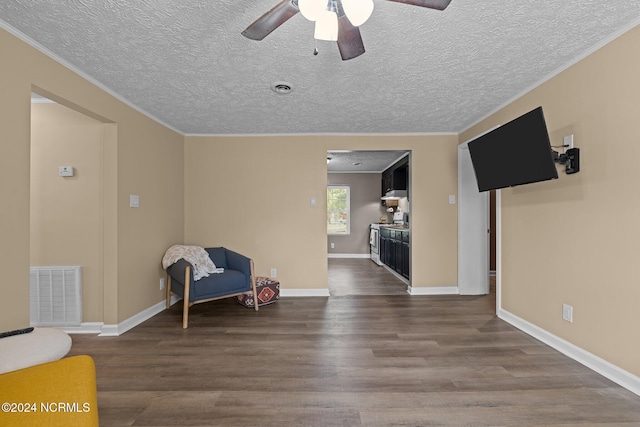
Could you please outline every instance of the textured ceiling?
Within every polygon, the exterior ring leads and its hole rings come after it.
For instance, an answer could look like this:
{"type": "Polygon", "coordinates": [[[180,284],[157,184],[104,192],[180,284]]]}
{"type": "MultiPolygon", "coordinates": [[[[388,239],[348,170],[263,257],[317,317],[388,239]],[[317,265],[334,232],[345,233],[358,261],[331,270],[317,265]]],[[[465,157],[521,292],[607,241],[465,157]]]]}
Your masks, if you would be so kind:
{"type": "Polygon", "coordinates": [[[382,172],[406,155],[409,152],[403,151],[328,151],[327,158],[332,160],[327,165],[327,169],[329,173],[346,172],[358,172],[362,173],[371,172],[382,172]]]}
{"type": "Polygon", "coordinates": [[[159,121],[187,134],[395,133],[459,132],[616,34],[640,22],[640,0],[453,0],[444,12],[379,0],[375,0],[373,16],[360,28],[367,53],[350,61],[342,61],[335,43],[317,42],[320,55],[314,56],[313,24],[298,14],[262,41],[246,40],[240,32],[280,0],[100,0],[3,0],[0,5],[0,25],[39,44],[57,57],[159,121]],[[280,96],[269,88],[279,80],[293,85],[293,92],[280,96]]]}

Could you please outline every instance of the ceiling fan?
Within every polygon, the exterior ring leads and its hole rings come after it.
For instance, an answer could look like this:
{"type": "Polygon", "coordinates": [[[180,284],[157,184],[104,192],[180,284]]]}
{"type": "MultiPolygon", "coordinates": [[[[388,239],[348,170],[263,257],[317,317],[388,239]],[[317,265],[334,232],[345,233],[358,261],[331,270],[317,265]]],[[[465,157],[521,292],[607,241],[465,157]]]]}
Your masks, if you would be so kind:
{"type": "MultiPolygon", "coordinates": [[[[363,41],[358,27],[368,19],[373,9],[373,0],[283,0],[251,24],[241,34],[252,40],[262,40],[277,28],[299,12],[308,19],[316,22],[315,39],[336,41],[343,61],[362,55],[365,51],[363,41]]],[[[452,0],[385,0],[438,10],[444,10],[452,0]]]]}

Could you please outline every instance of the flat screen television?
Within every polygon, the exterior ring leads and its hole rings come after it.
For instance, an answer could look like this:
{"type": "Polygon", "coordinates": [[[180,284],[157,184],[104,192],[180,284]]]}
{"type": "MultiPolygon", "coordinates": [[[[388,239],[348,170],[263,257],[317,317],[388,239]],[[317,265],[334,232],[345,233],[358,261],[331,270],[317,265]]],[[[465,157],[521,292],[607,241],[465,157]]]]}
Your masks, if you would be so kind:
{"type": "Polygon", "coordinates": [[[539,107],[469,142],[468,147],[480,192],[543,181],[557,179],[558,175],[542,107],[539,107]]]}

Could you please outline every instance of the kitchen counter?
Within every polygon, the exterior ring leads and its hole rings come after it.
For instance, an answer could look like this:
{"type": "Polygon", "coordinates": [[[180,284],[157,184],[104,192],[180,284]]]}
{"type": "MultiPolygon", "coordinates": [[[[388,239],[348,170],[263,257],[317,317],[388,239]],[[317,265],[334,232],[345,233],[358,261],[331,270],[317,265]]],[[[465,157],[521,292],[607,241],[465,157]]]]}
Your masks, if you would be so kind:
{"type": "Polygon", "coordinates": [[[408,225],[388,224],[380,224],[381,229],[383,227],[385,228],[399,230],[410,231],[410,227],[408,225]]]}

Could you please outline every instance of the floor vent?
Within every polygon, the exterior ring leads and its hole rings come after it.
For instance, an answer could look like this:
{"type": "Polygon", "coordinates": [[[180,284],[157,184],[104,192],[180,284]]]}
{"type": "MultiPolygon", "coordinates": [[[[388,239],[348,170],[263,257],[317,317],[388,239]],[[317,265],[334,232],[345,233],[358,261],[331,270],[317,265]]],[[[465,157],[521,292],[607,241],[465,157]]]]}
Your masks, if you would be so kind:
{"type": "Polygon", "coordinates": [[[81,266],[39,266],[30,268],[30,320],[31,326],[80,326],[82,321],[81,266]]]}

